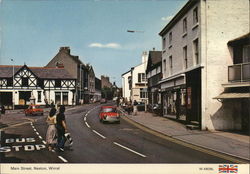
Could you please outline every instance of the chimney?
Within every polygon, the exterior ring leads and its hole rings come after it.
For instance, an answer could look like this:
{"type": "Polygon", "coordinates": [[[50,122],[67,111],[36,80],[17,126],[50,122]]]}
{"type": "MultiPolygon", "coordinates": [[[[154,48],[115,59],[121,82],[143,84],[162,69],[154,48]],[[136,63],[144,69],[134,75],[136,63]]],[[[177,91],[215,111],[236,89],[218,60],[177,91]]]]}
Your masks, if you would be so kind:
{"type": "Polygon", "coordinates": [[[60,52],[64,52],[68,54],[70,54],[70,47],[60,47],[59,53],[60,52]]]}
{"type": "Polygon", "coordinates": [[[155,47],[153,47],[153,51],[155,51],[155,47]]]}

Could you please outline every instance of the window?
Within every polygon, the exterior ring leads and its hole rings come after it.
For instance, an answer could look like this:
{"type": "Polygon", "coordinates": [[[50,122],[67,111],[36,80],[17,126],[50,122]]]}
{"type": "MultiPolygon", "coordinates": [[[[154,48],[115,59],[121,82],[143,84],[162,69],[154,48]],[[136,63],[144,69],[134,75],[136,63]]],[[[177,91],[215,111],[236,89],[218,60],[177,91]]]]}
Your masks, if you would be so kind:
{"type": "Polygon", "coordinates": [[[147,98],[147,88],[140,88],[140,98],[147,98]]]}
{"type": "Polygon", "coordinates": [[[169,35],[169,46],[173,45],[172,44],[172,32],[170,32],[169,35]]]}
{"type": "Polygon", "coordinates": [[[163,71],[164,75],[166,72],[166,59],[164,59],[163,62],[163,69],[164,73],[163,71]]]}
{"type": "Polygon", "coordinates": [[[55,80],[55,87],[61,87],[61,80],[55,80]]]}
{"type": "Polygon", "coordinates": [[[130,75],[128,78],[129,88],[130,91],[132,87],[132,77],[130,75]]]}
{"type": "Polygon", "coordinates": [[[140,83],[141,82],[145,82],[146,81],[145,74],[146,73],[138,73],[138,82],[140,83]]]}
{"type": "Polygon", "coordinates": [[[22,77],[22,86],[27,87],[28,87],[28,78],[26,77],[22,77]]]}
{"type": "Polygon", "coordinates": [[[183,48],[183,57],[184,65],[184,69],[187,69],[188,68],[187,55],[187,46],[186,46],[184,47],[183,48]]]}
{"type": "Polygon", "coordinates": [[[183,21],[183,33],[187,33],[187,18],[184,18],[183,21]]]}
{"type": "Polygon", "coordinates": [[[37,99],[38,97],[38,102],[41,102],[41,91],[38,91],[37,96],[38,94],[37,99]]]}
{"type": "Polygon", "coordinates": [[[193,11],[193,23],[194,25],[198,23],[198,8],[196,7],[193,11]]]}
{"type": "Polygon", "coordinates": [[[68,105],[68,92],[64,92],[62,93],[63,99],[63,105],[68,105]]]}
{"type": "Polygon", "coordinates": [[[172,56],[169,56],[169,64],[170,76],[172,73],[173,65],[172,56]]]}
{"type": "Polygon", "coordinates": [[[194,50],[193,48],[194,52],[194,60],[196,65],[200,63],[199,58],[199,52],[198,43],[198,39],[197,39],[193,41],[193,46],[194,50]]]}
{"type": "Polygon", "coordinates": [[[163,48],[164,51],[166,48],[166,38],[163,38],[162,42],[163,48]]]}
{"type": "Polygon", "coordinates": [[[250,45],[247,45],[243,47],[243,63],[245,63],[250,62],[250,45]]]}
{"type": "Polygon", "coordinates": [[[55,104],[61,105],[61,92],[55,92],[55,104]]]}

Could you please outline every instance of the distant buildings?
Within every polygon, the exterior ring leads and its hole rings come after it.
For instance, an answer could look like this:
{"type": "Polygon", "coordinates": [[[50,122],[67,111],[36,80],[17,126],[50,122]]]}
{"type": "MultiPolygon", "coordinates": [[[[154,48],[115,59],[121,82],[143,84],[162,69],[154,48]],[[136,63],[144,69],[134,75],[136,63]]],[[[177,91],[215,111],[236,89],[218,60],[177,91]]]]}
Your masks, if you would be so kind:
{"type": "Polygon", "coordinates": [[[147,81],[145,71],[147,66],[148,54],[147,52],[143,52],[141,60],[142,63],[138,65],[131,68],[131,70],[123,74],[122,75],[122,85],[123,97],[127,99],[128,100],[134,101],[135,100],[138,102],[142,102],[146,103],[147,101],[148,96],[147,95],[147,81]]]}
{"type": "Polygon", "coordinates": [[[75,96],[76,100],[76,104],[80,104],[92,102],[97,99],[100,94],[99,93],[95,91],[95,75],[94,70],[92,66],[88,64],[84,64],[79,58],[80,57],[71,55],[69,47],[61,47],[59,51],[55,57],[45,66],[48,67],[64,67],[76,80],[77,85],[76,86],[76,91],[75,96]]]}

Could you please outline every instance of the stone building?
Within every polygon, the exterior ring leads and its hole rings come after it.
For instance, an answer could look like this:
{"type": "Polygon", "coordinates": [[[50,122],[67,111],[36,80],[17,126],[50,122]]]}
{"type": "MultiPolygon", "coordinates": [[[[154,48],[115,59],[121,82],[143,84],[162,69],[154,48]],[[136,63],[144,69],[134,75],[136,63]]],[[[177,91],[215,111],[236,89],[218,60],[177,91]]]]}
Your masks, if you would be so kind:
{"type": "Polygon", "coordinates": [[[224,89],[221,84],[227,83],[228,75],[228,66],[232,65],[233,61],[230,50],[227,43],[231,40],[249,32],[249,0],[243,0],[235,2],[234,0],[221,0],[217,1],[211,0],[189,0],[183,7],[162,30],[159,34],[162,38],[162,65],[163,79],[160,81],[162,93],[164,110],[163,113],[166,116],[172,116],[177,119],[176,112],[178,112],[190,127],[197,126],[202,129],[216,130],[241,129],[237,126],[239,122],[237,117],[241,117],[239,113],[229,112],[230,108],[222,107],[222,103],[212,98],[219,95],[224,89]]]}
{"type": "Polygon", "coordinates": [[[107,87],[105,88],[111,88],[112,86],[112,82],[111,84],[110,80],[108,76],[103,76],[102,74],[101,79],[101,87],[103,88],[107,87]]]}
{"type": "Polygon", "coordinates": [[[88,95],[92,92],[89,91],[89,70],[85,64],[80,60],[78,56],[71,55],[70,51],[70,47],[61,47],[59,51],[54,58],[52,58],[48,64],[44,67],[64,67],[69,73],[72,77],[76,79],[76,91],[75,96],[77,104],[81,103],[85,103],[89,101],[90,96],[88,95]]]}

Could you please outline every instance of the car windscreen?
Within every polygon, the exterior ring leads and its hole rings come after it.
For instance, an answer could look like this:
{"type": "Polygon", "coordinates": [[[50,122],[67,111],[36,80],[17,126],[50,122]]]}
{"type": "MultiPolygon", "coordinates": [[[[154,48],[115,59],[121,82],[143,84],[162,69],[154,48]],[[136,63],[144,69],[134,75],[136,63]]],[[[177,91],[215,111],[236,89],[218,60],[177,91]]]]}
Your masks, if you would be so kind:
{"type": "Polygon", "coordinates": [[[116,109],[114,108],[104,108],[103,107],[102,112],[116,112],[116,109]]]}

